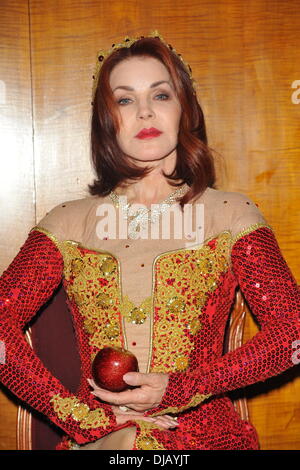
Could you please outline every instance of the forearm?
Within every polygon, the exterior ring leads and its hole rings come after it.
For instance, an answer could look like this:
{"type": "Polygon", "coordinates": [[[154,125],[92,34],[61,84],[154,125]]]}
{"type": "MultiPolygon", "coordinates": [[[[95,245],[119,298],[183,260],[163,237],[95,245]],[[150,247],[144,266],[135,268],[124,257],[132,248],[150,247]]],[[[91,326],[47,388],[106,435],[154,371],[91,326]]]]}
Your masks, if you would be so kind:
{"type": "Polygon", "coordinates": [[[49,372],[25,340],[23,335],[12,325],[12,321],[1,321],[1,340],[5,343],[6,355],[5,364],[0,365],[0,376],[2,383],[6,386],[19,398],[46,416],[79,443],[89,442],[105,435],[115,428],[116,424],[114,414],[109,405],[103,405],[93,397],[88,400],[82,401],[72,394],[62,385],[60,381],[49,372]]]}
{"type": "Polygon", "coordinates": [[[5,348],[5,361],[0,366],[0,379],[14,394],[37,410],[43,413],[53,422],[59,426],[79,443],[88,442],[103,436],[115,427],[115,417],[109,405],[103,405],[92,396],[88,399],[84,403],[66,389],[46,368],[26,341],[22,329],[28,323],[38,310],[50,297],[61,281],[62,277],[63,263],[62,257],[57,247],[49,238],[38,232],[32,232],[18,254],[9,267],[0,278],[0,338],[5,348]]]}
{"type": "Polygon", "coordinates": [[[150,415],[165,413],[177,413],[199,404],[209,397],[253,384],[279,374],[294,365],[292,358],[294,351],[292,346],[295,339],[300,338],[300,329],[299,320],[291,324],[287,322],[280,325],[276,324],[270,325],[257,335],[235,351],[226,354],[219,359],[203,365],[192,372],[169,374],[169,383],[164,396],[159,407],[148,414],[150,415]]]}

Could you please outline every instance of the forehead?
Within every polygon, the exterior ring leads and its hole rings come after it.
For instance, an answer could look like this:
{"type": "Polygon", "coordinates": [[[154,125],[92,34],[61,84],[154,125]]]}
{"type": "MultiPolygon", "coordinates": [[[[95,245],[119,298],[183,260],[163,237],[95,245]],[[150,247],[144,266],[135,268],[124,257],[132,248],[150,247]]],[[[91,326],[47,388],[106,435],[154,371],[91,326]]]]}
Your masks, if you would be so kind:
{"type": "Polygon", "coordinates": [[[140,86],[143,84],[150,84],[162,80],[170,80],[170,76],[167,68],[157,59],[152,57],[142,56],[140,57],[134,57],[124,60],[115,66],[111,72],[110,77],[110,86],[113,88],[119,85],[127,86],[140,86]]]}

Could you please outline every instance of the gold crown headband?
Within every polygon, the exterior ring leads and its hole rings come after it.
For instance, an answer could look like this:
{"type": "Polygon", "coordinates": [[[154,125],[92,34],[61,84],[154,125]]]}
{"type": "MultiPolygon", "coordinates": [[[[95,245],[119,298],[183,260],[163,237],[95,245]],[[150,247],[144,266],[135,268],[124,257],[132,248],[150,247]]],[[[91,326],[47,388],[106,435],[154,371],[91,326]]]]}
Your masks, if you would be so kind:
{"type": "MultiPolygon", "coordinates": [[[[98,51],[96,65],[93,77],[94,82],[93,85],[93,89],[92,96],[94,97],[98,82],[100,71],[104,61],[109,56],[115,51],[124,47],[128,48],[137,41],[146,37],[141,35],[140,37],[132,38],[126,37],[121,43],[112,44],[111,48],[107,50],[102,50],[98,51]]],[[[192,70],[189,64],[185,62],[181,55],[169,44],[162,37],[157,30],[150,33],[147,37],[151,37],[160,39],[181,61],[192,82],[194,89],[195,87],[195,81],[192,76],[192,70]]]]}

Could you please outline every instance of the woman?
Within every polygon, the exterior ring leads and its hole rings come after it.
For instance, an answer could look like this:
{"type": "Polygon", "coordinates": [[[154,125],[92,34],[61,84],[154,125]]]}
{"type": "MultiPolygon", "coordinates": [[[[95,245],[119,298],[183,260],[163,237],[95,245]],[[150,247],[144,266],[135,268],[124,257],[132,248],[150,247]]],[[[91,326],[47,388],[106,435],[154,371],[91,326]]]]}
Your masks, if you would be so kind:
{"type": "Polygon", "coordinates": [[[281,253],[272,229],[254,203],[244,194],[215,190],[215,174],[212,156],[207,145],[204,120],[194,89],[190,69],[171,47],[158,37],[146,37],[115,45],[107,54],[101,53],[95,84],[92,124],[92,156],[97,178],[90,188],[92,196],[58,205],[30,232],[28,239],[1,279],[1,339],[6,345],[6,363],[1,366],[1,381],[19,397],[46,415],[67,434],[57,449],[259,449],[256,431],[250,422],[241,420],[226,392],[269,378],[293,366],[294,341],[300,338],[299,311],[299,288],[281,253]],[[81,382],[76,396],[70,393],[43,365],[24,340],[21,330],[63,279],[74,324],[82,365],[81,382]],[[135,388],[116,393],[98,388],[91,378],[91,363],[97,352],[105,346],[126,347],[138,357],[139,372],[126,374],[123,379],[135,388]],[[252,339],[235,351],[222,355],[225,328],[237,286],[239,285],[262,328],[252,339]],[[190,211],[188,221],[198,220],[195,231],[183,216],[187,207],[190,211]],[[178,236],[178,221],[185,226],[178,236]],[[134,204],[143,204],[139,212],[134,204]]]}

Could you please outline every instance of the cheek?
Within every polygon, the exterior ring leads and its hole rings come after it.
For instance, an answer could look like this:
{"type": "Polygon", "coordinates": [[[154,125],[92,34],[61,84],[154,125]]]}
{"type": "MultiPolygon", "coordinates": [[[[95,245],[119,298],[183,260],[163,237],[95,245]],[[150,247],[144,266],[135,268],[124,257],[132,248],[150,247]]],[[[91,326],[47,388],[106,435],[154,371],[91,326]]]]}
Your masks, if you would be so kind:
{"type": "Polygon", "coordinates": [[[125,108],[120,111],[120,131],[123,135],[124,138],[126,135],[126,133],[130,133],[130,128],[131,130],[134,123],[134,119],[132,111],[131,111],[127,108],[125,108]]]}
{"type": "Polygon", "coordinates": [[[171,118],[169,122],[170,124],[170,129],[174,135],[175,134],[178,135],[180,123],[180,115],[175,115],[171,121],[171,118]]]}
{"type": "Polygon", "coordinates": [[[119,115],[119,130],[117,134],[117,138],[123,140],[125,140],[124,139],[128,133],[128,118],[125,113],[121,111],[119,115]]]}
{"type": "Polygon", "coordinates": [[[125,151],[129,150],[128,149],[128,145],[132,145],[132,143],[130,137],[132,133],[128,127],[129,126],[125,124],[120,126],[120,129],[116,137],[119,147],[125,151]]]}
{"type": "Polygon", "coordinates": [[[181,107],[179,108],[177,108],[176,119],[176,124],[178,130],[179,128],[180,123],[181,119],[182,113],[181,107]]]}
{"type": "Polygon", "coordinates": [[[170,109],[169,115],[167,120],[169,125],[169,129],[174,131],[174,132],[178,133],[180,123],[181,115],[181,109],[176,106],[172,109],[170,109]]]}

